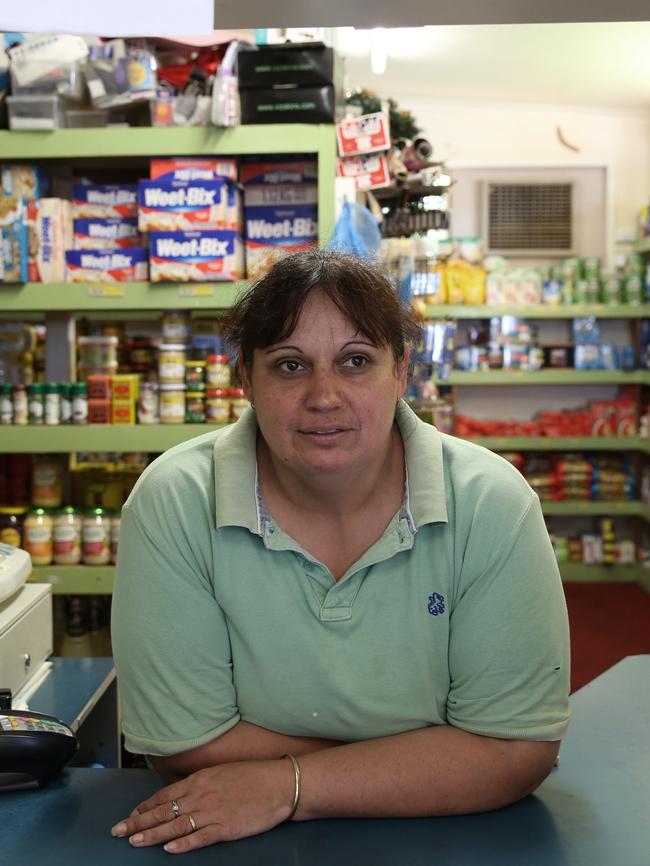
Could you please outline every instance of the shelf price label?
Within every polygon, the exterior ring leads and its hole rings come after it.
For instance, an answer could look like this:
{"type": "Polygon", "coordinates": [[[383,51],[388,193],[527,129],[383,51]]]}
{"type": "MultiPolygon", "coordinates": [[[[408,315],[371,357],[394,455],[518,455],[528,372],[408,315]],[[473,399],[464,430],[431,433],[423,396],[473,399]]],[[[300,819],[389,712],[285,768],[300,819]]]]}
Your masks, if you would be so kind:
{"type": "Polygon", "coordinates": [[[109,298],[124,298],[124,287],[119,285],[101,285],[99,286],[90,286],[88,289],[88,297],[109,298]]]}
{"type": "Polygon", "coordinates": [[[179,296],[184,297],[210,297],[214,295],[214,287],[209,284],[194,284],[190,285],[183,285],[179,287],[178,292],[179,296]]]}

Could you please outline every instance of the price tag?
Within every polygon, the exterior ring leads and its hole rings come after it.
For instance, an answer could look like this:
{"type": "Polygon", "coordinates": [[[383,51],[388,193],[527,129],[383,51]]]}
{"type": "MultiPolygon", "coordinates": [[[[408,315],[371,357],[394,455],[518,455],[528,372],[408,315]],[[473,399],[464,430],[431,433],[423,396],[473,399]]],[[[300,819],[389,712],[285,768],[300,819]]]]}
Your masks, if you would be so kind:
{"type": "Polygon", "coordinates": [[[100,286],[92,286],[88,288],[88,297],[114,298],[124,298],[124,287],[117,285],[102,285],[100,286]]]}
{"type": "Polygon", "coordinates": [[[194,285],[183,285],[179,287],[178,294],[182,297],[210,297],[214,295],[214,286],[207,284],[196,284],[194,285]]]}

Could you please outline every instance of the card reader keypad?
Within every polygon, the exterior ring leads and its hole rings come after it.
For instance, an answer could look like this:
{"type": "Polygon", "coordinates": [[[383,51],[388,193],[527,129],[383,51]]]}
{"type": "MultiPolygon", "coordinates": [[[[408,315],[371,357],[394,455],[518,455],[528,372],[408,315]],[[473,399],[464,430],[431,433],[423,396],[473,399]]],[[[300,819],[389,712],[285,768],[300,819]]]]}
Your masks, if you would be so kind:
{"type": "Polygon", "coordinates": [[[20,732],[35,731],[40,732],[64,734],[73,738],[74,734],[67,727],[54,720],[37,718],[27,715],[15,715],[17,714],[6,715],[0,714],[0,732],[20,732]]]}

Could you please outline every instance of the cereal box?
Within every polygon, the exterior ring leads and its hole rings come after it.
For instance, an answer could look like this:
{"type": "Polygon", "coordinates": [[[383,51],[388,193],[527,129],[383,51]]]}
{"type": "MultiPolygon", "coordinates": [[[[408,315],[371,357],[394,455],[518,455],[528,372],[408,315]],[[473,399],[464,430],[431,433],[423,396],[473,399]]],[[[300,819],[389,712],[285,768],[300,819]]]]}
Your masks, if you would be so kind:
{"type": "Polygon", "coordinates": [[[284,160],[276,158],[265,161],[256,160],[252,161],[242,160],[240,166],[240,179],[244,186],[258,186],[298,184],[316,185],[318,180],[317,161],[310,159],[290,159],[284,160]]]}
{"type": "Polygon", "coordinates": [[[136,217],[128,218],[113,218],[75,219],[73,225],[74,249],[99,249],[143,247],[143,239],[138,230],[138,221],[136,217]]]}
{"type": "Polygon", "coordinates": [[[237,164],[235,159],[229,158],[185,157],[173,157],[175,158],[155,159],[150,160],[150,179],[196,181],[211,180],[223,178],[233,181],[237,181],[237,164]]]}
{"type": "Polygon", "coordinates": [[[313,185],[284,185],[280,186],[257,186],[245,188],[246,260],[248,277],[254,277],[266,268],[279,254],[298,251],[316,245],[318,238],[318,220],[317,187],[313,185]]]}
{"type": "Polygon", "coordinates": [[[73,215],[74,219],[91,218],[137,217],[137,184],[113,184],[111,185],[74,185],[73,190],[73,215]]]}
{"type": "Polygon", "coordinates": [[[34,282],[63,282],[65,278],[65,251],[72,246],[72,206],[70,201],[54,198],[44,198],[36,200],[32,200],[27,203],[27,216],[29,232],[29,281],[34,282]]]}
{"type": "Polygon", "coordinates": [[[239,279],[243,277],[243,251],[240,236],[235,232],[226,230],[152,232],[150,238],[150,265],[152,282],[202,282],[239,279]]]}
{"type": "Polygon", "coordinates": [[[66,278],[68,282],[106,282],[143,281],[148,279],[148,250],[140,248],[126,250],[122,249],[94,250],[68,250],[65,255],[66,261],[66,278]]]}
{"type": "Polygon", "coordinates": [[[206,181],[166,181],[160,180],[140,181],[138,185],[138,215],[140,231],[188,231],[202,229],[218,230],[226,228],[226,216],[228,189],[227,182],[221,179],[206,181]]]}
{"type": "Polygon", "coordinates": [[[26,218],[26,209],[24,200],[15,196],[0,196],[0,282],[26,282],[28,278],[28,230],[26,218]]]}
{"type": "Polygon", "coordinates": [[[4,164],[0,167],[2,194],[10,196],[15,196],[30,200],[42,197],[46,192],[46,177],[42,169],[35,165],[23,164],[4,164]]]}
{"type": "Polygon", "coordinates": [[[353,118],[347,118],[336,124],[336,133],[339,156],[343,157],[388,150],[391,146],[388,115],[382,112],[376,112],[353,118]]]}

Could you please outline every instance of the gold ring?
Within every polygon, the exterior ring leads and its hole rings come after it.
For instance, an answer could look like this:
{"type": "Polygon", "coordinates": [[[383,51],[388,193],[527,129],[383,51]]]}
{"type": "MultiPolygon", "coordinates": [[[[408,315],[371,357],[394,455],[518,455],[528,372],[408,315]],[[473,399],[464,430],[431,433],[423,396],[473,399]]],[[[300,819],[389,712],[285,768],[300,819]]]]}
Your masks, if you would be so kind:
{"type": "Polygon", "coordinates": [[[192,815],[188,814],[188,818],[191,826],[192,828],[192,832],[196,832],[197,827],[194,819],[192,815]]]}
{"type": "Polygon", "coordinates": [[[171,809],[175,817],[177,818],[181,815],[181,811],[179,806],[176,800],[172,800],[171,805],[171,809]]]}

